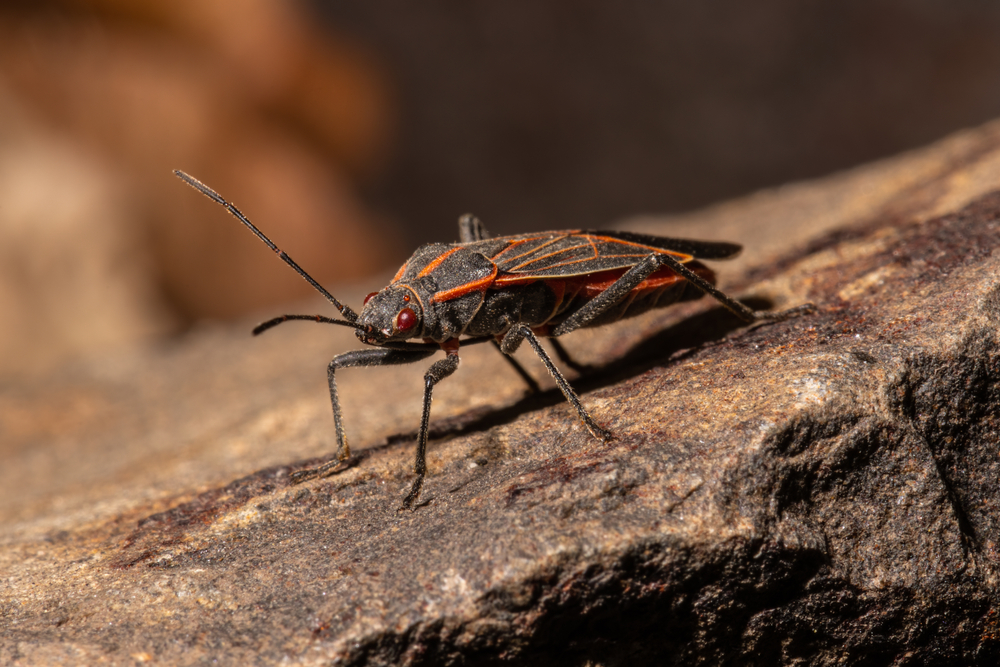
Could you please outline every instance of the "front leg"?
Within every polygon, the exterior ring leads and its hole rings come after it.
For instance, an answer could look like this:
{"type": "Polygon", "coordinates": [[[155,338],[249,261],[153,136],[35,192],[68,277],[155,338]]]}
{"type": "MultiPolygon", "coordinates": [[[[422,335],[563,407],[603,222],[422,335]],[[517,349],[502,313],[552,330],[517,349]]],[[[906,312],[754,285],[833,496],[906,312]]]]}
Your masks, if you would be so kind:
{"type": "Polygon", "coordinates": [[[426,448],[428,439],[430,412],[433,387],[439,382],[456,371],[460,362],[456,348],[446,350],[447,354],[445,359],[435,362],[429,369],[425,375],[425,388],[423,400],[423,408],[414,468],[417,477],[414,481],[410,491],[404,499],[400,510],[411,509],[420,492],[426,472],[426,448]]]}
{"type": "Polygon", "coordinates": [[[528,326],[521,322],[510,327],[500,345],[501,351],[509,355],[514,353],[522,341],[526,339],[557,383],[565,397],[577,411],[579,416],[592,435],[605,442],[609,442],[614,437],[611,432],[599,426],[596,422],[583,407],[578,397],[562,374],[554,364],[541,345],[538,339],[528,326]]]}
{"type": "Polygon", "coordinates": [[[350,451],[346,436],[343,428],[341,410],[335,378],[335,371],[340,368],[394,365],[412,363],[431,356],[437,350],[404,350],[380,348],[351,351],[334,357],[328,365],[328,382],[338,448],[336,458],[318,467],[293,473],[290,477],[291,482],[295,484],[330,473],[339,465],[350,457],[350,451]]]}

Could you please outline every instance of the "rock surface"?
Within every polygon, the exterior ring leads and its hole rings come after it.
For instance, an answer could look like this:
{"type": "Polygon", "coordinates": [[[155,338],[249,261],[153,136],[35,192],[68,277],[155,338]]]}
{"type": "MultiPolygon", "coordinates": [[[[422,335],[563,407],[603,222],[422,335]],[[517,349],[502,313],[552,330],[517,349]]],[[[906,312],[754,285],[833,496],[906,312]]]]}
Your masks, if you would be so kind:
{"type": "MultiPolygon", "coordinates": [[[[782,307],[813,300],[819,311],[787,322],[745,328],[707,299],[566,338],[566,346],[592,369],[573,381],[596,418],[619,436],[608,445],[590,437],[546,377],[542,394],[527,396],[515,373],[487,345],[463,351],[463,367],[436,391],[427,483],[417,511],[395,512],[410,481],[423,366],[344,372],[344,415],[356,454],[348,470],[294,487],[288,475],[330,454],[333,434],[323,371],[328,357],[353,345],[351,333],[290,324],[255,340],[242,328],[202,330],[164,349],[75,366],[31,386],[4,387],[0,396],[0,522],[0,662],[7,664],[376,664],[995,664],[1000,658],[998,634],[1000,345],[1000,125],[988,125],[915,153],[816,182],[794,185],[678,219],[629,225],[668,234],[726,238],[747,244],[742,261],[716,265],[725,289],[782,307]]],[[[334,292],[355,303],[369,289],[334,292]]],[[[542,378],[524,350],[518,355],[542,378]]]]}

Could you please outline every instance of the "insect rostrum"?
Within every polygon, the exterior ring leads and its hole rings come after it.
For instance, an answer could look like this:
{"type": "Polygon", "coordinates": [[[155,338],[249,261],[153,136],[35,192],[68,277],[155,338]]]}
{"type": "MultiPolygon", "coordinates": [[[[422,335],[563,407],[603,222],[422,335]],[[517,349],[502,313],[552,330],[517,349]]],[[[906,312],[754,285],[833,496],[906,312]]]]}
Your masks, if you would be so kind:
{"type": "Polygon", "coordinates": [[[344,320],[317,315],[283,315],[256,326],[254,335],[288,320],[308,320],[351,327],[367,348],[338,355],[328,364],[328,380],[338,447],[336,459],[320,467],[292,475],[296,483],[333,471],[351,456],[344,430],[335,377],[339,368],[415,363],[443,350],[446,357],[433,363],[426,373],[422,415],[414,467],[416,478],[400,509],[412,508],[420,492],[426,472],[426,449],[433,387],[459,367],[459,346],[492,341],[533,389],[538,385],[511,356],[525,339],[542,361],[589,431],[604,442],[614,437],[593,419],[539,342],[539,337],[550,337],[560,358],[567,358],[555,338],[583,327],[597,326],[707,293],[746,322],[783,319],[812,310],[812,304],[777,312],[755,311],[714,288],[714,274],[698,259],[727,259],[741,251],[736,244],[675,239],[616,231],[559,231],[490,238],[480,221],[469,214],[459,218],[460,243],[422,245],[401,268],[388,286],[367,296],[360,315],[336,299],[264,235],[237,208],[201,182],[180,171],[174,171],[182,180],[226,208],[337,308],[344,320]]]}

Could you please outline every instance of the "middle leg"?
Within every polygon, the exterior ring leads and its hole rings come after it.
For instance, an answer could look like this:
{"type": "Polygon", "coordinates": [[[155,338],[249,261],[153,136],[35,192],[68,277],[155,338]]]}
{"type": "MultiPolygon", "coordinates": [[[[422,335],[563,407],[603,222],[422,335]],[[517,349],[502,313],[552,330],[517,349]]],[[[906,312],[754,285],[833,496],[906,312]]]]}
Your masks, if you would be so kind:
{"type": "MultiPolygon", "coordinates": [[[[502,354],[503,358],[508,362],[515,371],[525,382],[528,385],[530,393],[537,393],[541,390],[537,382],[512,355],[502,354]]],[[[493,344],[501,353],[503,352],[498,342],[494,338],[493,344]]]]}
{"type": "Polygon", "coordinates": [[[614,438],[611,432],[599,426],[596,422],[583,407],[578,397],[563,375],[554,364],[542,346],[538,338],[526,324],[520,323],[510,326],[501,343],[501,350],[506,354],[511,354],[516,351],[522,341],[526,339],[554,379],[567,400],[574,407],[583,423],[593,435],[604,442],[608,442],[614,438]]]}
{"type": "Polygon", "coordinates": [[[421,490],[426,472],[426,450],[428,438],[430,413],[433,387],[440,381],[454,373],[457,369],[460,361],[456,350],[449,350],[446,358],[435,362],[425,374],[425,386],[422,415],[415,461],[414,470],[417,476],[413,483],[410,491],[404,499],[400,510],[411,509],[421,490]]]}
{"type": "Polygon", "coordinates": [[[334,357],[328,365],[328,383],[338,449],[334,459],[318,467],[293,473],[290,477],[291,482],[295,484],[328,474],[349,458],[350,450],[344,430],[335,376],[337,369],[353,367],[393,365],[412,363],[423,359],[434,354],[436,350],[399,350],[384,348],[375,348],[351,351],[334,357]]]}

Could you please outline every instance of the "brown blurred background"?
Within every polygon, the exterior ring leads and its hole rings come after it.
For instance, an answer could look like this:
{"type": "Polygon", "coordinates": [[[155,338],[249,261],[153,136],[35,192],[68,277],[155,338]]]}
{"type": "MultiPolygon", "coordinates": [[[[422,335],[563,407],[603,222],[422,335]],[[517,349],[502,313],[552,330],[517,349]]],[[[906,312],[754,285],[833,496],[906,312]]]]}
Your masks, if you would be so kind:
{"type": "Polygon", "coordinates": [[[476,0],[461,2],[394,0],[8,0],[0,8],[0,379],[50,368],[59,361],[173,336],[198,320],[236,317],[309,294],[309,288],[225,213],[171,176],[174,167],[193,173],[232,200],[323,283],[358,281],[388,271],[422,241],[454,239],[457,215],[474,210],[494,232],[601,225],[634,214],[680,211],[787,181],[815,176],[904,150],[1000,115],[1000,4],[981,0],[710,1],[476,0]]]}

